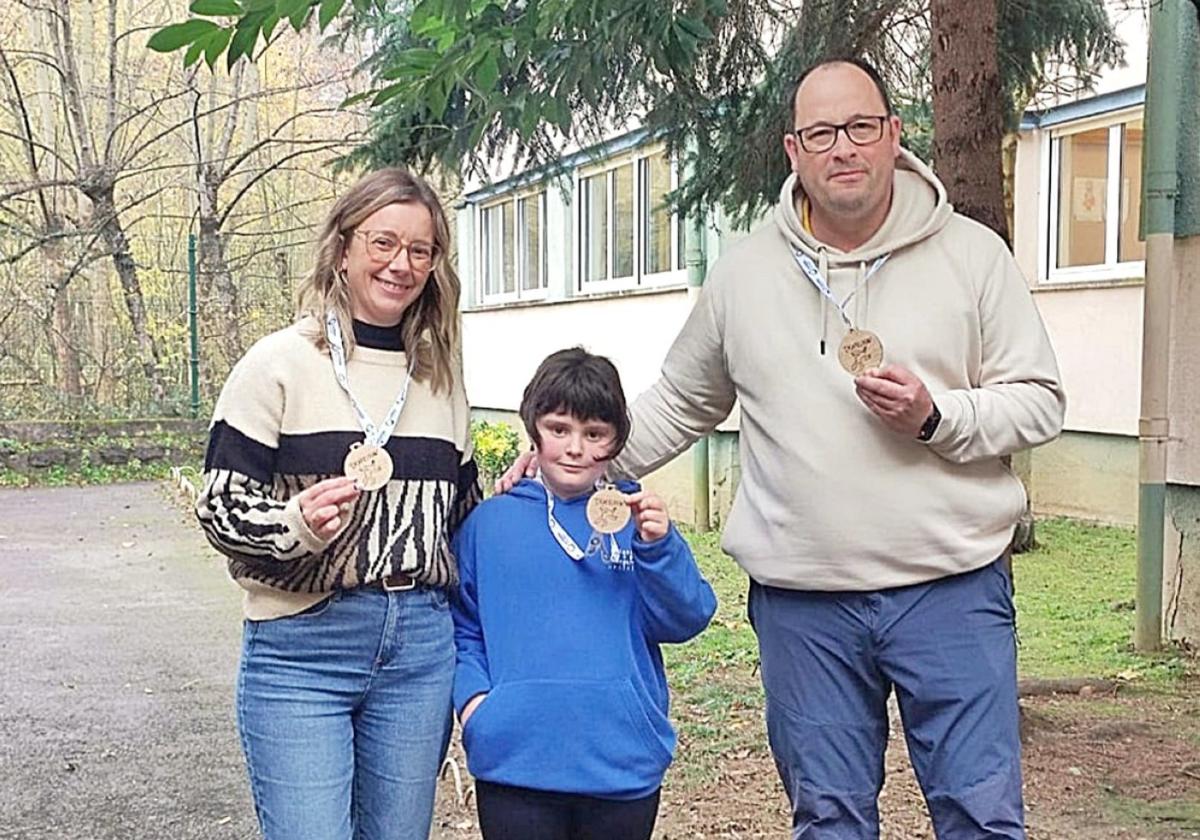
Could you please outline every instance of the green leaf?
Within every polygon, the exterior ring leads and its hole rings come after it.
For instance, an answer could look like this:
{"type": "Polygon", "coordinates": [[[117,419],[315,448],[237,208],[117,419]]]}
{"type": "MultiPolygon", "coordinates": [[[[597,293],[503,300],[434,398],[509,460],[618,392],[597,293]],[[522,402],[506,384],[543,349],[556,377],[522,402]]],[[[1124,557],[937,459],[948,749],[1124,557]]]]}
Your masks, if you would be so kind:
{"type": "Polygon", "coordinates": [[[267,16],[263,23],[262,28],[264,39],[269,41],[273,33],[281,18],[279,14],[273,12],[267,16]]]}
{"type": "Polygon", "coordinates": [[[237,0],[194,0],[189,9],[193,14],[209,16],[240,16],[245,12],[237,0]]]}
{"type": "Polygon", "coordinates": [[[530,105],[521,110],[519,121],[518,130],[522,139],[527,140],[532,136],[542,116],[541,110],[537,107],[530,105]]]}
{"type": "Polygon", "coordinates": [[[219,28],[217,24],[211,21],[199,19],[192,19],[184,22],[167,26],[154,33],[146,44],[152,50],[165,53],[174,51],[198,39],[219,28]]]}
{"type": "Polygon", "coordinates": [[[371,98],[377,94],[373,91],[366,91],[357,93],[345,98],[339,105],[339,108],[345,109],[371,98]]]}
{"type": "Polygon", "coordinates": [[[409,88],[408,82],[398,83],[387,86],[376,93],[371,101],[371,107],[377,106],[393,98],[409,88]]]}
{"type": "Polygon", "coordinates": [[[381,73],[381,77],[386,80],[394,80],[416,75],[428,75],[442,58],[436,51],[423,48],[412,48],[404,51],[397,56],[389,67],[381,73]]]}
{"type": "Polygon", "coordinates": [[[714,34],[702,20],[688,17],[680,17],[676,23],[689,33],[698,41],[703,41],[710,40],[715,37],[714,34]]]}
{"type": "Polygon", "coordinates": [[[262,25],[268,14],[265,10],[249,14],[238,21],[228,49],[227,58],[227,67],[231,69],[238,59],[244,56],[251,55],[262,25]]]}
{"type": "Polygon", "coordinates": [[[485,93],[489,93],[494,90],[499,77],[499,67],[494,53],[489,51],[482,61],[477,65],[474,76],[476,85],[485,93]]]}
{"type": "Polygon", "coordinates": [[[205,41],[205,60],[211,70],[213,68],[217,60],[229,44],[233,33],[232,28],[223,28],[212,34],[205,41]]]}
{"type": "Polygon", "coordinates": [[[281,18],[289,18],[298,12],[306,10],[310,4],[309,0],[276,0],[274,8],[275,13],[281,18]]]}
{"type": "Polygon", "coordinates": [[[366,13],[370,11],[371,5],[371,0],[353,0],[353,4],[355,11],[362,13],[366,13]]]}
{"type": "Polygon", "coordinates": [[[341,11],[345,4],[345,0],[321,0],[319,9],[318,20],[320,30],[324,31],[329,24],[341,11]]]}
{"type": "Polygon", "coordinates": [[[289,16],[289,21],[296,32],[300,32],[303,28],[311,14],[311,7],[306,5],[289,16]]]}
{"type": "Polygon", "coordinates": [[[548,100],[547,117],[563,134],[569,133],[573,120],[573,116],[570,108],[565,99],[561,97],[553,97],[548,100]]]}
{"type": "Polygon", "coordinates": [[[446,76],[432,80],[426,103],[432,118],[439,121],[443,120],[452,87],[452,82],[446,76]]]}
{"type": "Polygon", "coordinates": [[[192,42],[185,55],[184,62],[184,68],[189,67],[195,63],[204,51],[205,44],[203,40],[192,42]]]}

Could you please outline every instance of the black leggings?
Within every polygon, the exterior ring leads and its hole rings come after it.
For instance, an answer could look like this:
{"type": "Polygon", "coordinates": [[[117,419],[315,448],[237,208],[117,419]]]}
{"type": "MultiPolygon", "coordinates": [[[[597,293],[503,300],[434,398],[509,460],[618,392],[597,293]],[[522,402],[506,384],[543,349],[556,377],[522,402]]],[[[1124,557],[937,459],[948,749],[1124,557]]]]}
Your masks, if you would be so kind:
{"type": "Polygon", "coordinates": [[[649,840],[656,820],[660,791],[636,800],[618,800],[501,785],[475,780],[475,794],[483,840],[649,840]]]}

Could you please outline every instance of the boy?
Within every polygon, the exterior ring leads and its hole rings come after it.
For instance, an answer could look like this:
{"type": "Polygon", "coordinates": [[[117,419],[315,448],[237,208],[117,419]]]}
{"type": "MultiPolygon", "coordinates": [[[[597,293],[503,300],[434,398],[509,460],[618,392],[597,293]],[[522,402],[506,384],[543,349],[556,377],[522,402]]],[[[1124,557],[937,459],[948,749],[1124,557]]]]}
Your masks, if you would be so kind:
{"type": "Polygon", "coordinates": [[[629,420],[618,373],[610,361],[576,348],[553,353],[542,363],[524,392],[520,413],[538,456],[541,473],[477,507],[454,540],[461,580],[454,611],[457,658],[454,700],[462,725],[469,767],[476,780],[477,806],[484,840],[649,840],[655,821],[662,778],[674,752],[675,735],[667,716],[668,697],[659,644],[685,641],[705,629],[717,602],[661,500],[630,482],[597,490],[609,460],[620,451],[629,434],[629,420]]]}

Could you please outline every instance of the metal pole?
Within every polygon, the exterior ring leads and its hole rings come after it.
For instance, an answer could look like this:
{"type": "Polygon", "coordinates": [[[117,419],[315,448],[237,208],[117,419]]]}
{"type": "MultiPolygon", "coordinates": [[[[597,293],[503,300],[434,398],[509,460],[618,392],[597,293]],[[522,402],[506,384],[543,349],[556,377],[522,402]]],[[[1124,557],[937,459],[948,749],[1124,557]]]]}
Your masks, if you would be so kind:
{"type": "Polygon", "coordinates": [[[1139,429],[1139,503],[1137,545],[1137,582],[1134,644],[1138,652],[1158,651],[1162,645],[1163,612],[1162,603],[1167,451],[1169,436],[1168,394],[1170,351],[1170,326],[1174,267],[1175,203],[1178,192],[1176,109],[1180,106],[1179,52],[1180,6],[1185,0],[1165,0],[1150,7],[1150,42],[1145,113],[1143,210],[1146,245],[1146,271],[1144,293],[1141,398],[1139,429]]]}
{"type": "MultiPolygon", "coordinates": [[[[707,532],[711,529],[709,437],[701,436],[692,446],[694,526],[698,532],[707,532]]],[[[704,247],[705,230],[700,209],[688,215],[685,254],[690,300],[694,303],[703,284],[707,268],[704,247]]]]}
{"type": "Polygon", "coordinates": [[[199,381],[199,348],[197,318],[197,276],[196,253],[196,234],[188,234],[188,288],[189,310],[190,368],[191,398],[191,419],[198,419],[200,408],[199,381]]]}

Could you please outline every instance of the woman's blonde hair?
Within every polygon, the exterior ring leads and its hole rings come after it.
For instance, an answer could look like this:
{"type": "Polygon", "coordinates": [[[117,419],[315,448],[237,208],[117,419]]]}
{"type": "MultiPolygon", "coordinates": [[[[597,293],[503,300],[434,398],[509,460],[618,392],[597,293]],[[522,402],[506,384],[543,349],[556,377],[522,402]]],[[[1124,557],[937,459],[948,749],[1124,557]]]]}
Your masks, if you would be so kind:
{"type": "Polygon", "coordinates": [[[402,168],[386,168],[366,174],[335,202],[320,228],[313,268],[298,290],[298,308],[301,314],[312,314],[318,321],[317,345],[325,349],[324,322],[329,311],[337,313],[349,354],[355,346],[352,325],[352,308],[348,285],[341,270],[343,257],[357,226],[379,209],[395,203],[418,203],[428,209],[433,220],[435,253],[434,264],[420,297],[405,310],[400,326],[404,347],[412,360],[415,379],[429,382],[433,390],[449,392],[456,374],[460,335],[459,301],[460,282],[451,260],[449,226],[439,198],[424,179],[402,168]]]}

